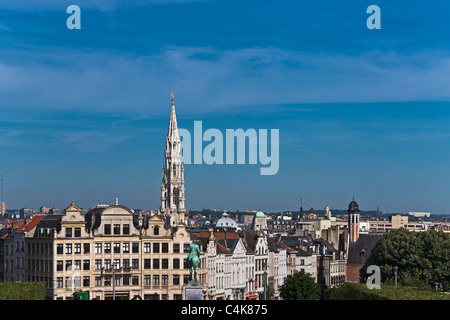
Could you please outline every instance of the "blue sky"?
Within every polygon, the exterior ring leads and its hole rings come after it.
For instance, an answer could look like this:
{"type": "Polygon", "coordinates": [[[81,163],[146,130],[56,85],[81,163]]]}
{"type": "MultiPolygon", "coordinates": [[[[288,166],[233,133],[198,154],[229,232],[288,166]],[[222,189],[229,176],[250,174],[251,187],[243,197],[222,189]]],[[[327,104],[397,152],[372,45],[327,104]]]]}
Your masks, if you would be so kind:
{"type": "Polygon", "coordinates": [[[131,208],[158,208],[164,145],[170,111],[170,92],[174,90],[179,127],[190,129],[194,120],[202,120],[204,128],[280,129],[280,169],[276,176],[259,176],[259,165],[186,165],[187,208],[206,208],[281,210],[298,210],[300,197],[304,206],[346,208],[354,192],[362,210],[380,209],[387,212],[428,211],[448,214],[450,207],[450,126],[450,25],[448,1],[350,1],[135,1],[132,6],[123,1],[3,0],[0,5],[0,162],[5,178],[5,201],[9,208],[38,207],[42,205],[67,206],[73,198],[81,207],[91,207],[98,203],[113,203],[115,197],[131,208]],[[381,31],[366,28],[367,8],[371,3],[381,7],[381,31]],[[68,30],[66,7],[76,3],[81,9],[81,30],[68,30]]]}

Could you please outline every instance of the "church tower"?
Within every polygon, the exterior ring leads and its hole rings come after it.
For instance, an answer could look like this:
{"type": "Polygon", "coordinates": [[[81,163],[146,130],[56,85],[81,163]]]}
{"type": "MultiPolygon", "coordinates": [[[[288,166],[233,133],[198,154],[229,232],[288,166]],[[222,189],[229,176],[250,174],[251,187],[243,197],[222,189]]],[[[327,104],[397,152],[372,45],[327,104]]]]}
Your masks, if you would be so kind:
{"type": "Polygon", "coordinates": [[[358,203],[355,200],[353,196],[353,201],[349,204],[348,211],[348,224],[349,230],[350,242],[354,242],[358,240],[359,236],[359,227],[360,211],[358,203]]]}
{"type": "Polygon", "coordinates": [[[179,224],[184,224],[186,208],[185,207],[184,169],[182,162],[181,151],[181,143],[178,131],[176,115],[175,110],[174,95],[172,92],[171,97],[172,105],[168,133],[166,137],[165,154],[165,162],[162,168],[161,204],[161,212],[165,217],[171,226],[179,224]]]}

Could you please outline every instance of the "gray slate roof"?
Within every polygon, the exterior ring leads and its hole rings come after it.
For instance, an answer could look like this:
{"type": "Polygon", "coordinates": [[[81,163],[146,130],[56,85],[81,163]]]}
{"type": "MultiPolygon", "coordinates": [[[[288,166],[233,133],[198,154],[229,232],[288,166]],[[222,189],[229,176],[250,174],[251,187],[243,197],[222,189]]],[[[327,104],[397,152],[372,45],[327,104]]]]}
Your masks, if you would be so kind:
{"type": "Polygon", "coordinates": [[[378,234],[360,234],[358,240],[355,242],[350,242],[349,244],[347,264],[354,265],[361,265],[365,264],[371,253],[376,244],[382,235],[378,234]]]}

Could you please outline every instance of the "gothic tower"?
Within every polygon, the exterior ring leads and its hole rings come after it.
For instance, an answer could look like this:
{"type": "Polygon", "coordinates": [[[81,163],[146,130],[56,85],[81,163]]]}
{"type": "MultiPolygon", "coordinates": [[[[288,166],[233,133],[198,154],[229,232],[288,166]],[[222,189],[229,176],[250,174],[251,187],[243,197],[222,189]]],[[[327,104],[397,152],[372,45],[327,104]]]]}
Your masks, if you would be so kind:
{"type": "Polygon", "coordinates": [[[171,96],[172,106],[168,133],[166,137],[165,154],[165,162],[162,168],[161,204],[161,212],[165,217],[171,226],[184,223],[185,213],[185,199],[184,176],[184,168],[182,163],[181,150],[181,143],[178,131],[175,109],[174,95],[172,92],[171,96]]]}
{"type": "Polygon", "coordinates": [[[354,242],[358,240],[359,236],[359,227],[360,211],[358,203],[355,200],[353,196],[353,201],[349,204],[348,211],[348,224],[349,230],[350,242],[354,242]]]}

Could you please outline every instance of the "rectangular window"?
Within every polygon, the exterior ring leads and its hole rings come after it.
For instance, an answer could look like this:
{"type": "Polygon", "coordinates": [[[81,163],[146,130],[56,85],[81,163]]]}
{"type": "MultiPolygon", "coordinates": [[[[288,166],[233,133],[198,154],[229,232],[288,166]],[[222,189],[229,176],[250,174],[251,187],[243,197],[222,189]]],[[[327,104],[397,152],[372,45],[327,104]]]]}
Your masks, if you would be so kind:
{"type": "Polygon", "coordinates": [[[151,243],[144,243],[144,253],[151,253],[151,243]]]}
{"type": "Polygon", "coordinates": [[[150,275],[144,275],[144,285],[151,285],[151,279],[150,275]]]}
{"type": "Polygon", "coordinates": [[[105,276],[104,281],[104,286],[111,286],[111,279],[112,277],[108,275],[109,276],[105,276]]]}
{"type": "Polygon", "coordinates": [[[160,252],[159,249],[160,248],[159,243],[153,243],[153,253],[158,253],[160,252]]]}
{"type": "Polygon", "coordinates": [[[153,259],[153,269],[159,269],[160,265],[160,260],[158,259],[153,259]]]}
{"type": "Polygon", "coordinates": [[[95,243],[95,253],[97,254],[101,254],[102,252],[102,243],[95,243]]]}
{"type": "Polygon", "coordinates": [[[130,260],[128,259],[123,259],[123,268],[126,269],[130,269],[130,260]]]}
{"type": "Polygon", "coordinates": [[[62,260],[58,260],[57,262],[57,266],[55,267],[57,267],[57,271],[63,271],[63,262],[62,260]]]}
{"type": "Polygon", "coordinates": [[[74,276],[74,281],[73,283],[75,288],[80,288],[81,286],[81,277],[79,276],[74,276]]]}
{"type": "Polygon", "coordinates": [[[120,243],[114,243],[114,253],[120,253],[120,243]]]}
{"type": "Polygon", "coordinates": [[[106,270],[110,270],[111,268],[111,260],[109,259],[105,259],[104,262],[104,266],[106,270]]]}
{"type": "Polygon", "coordinates": [[[179,285],[180,283],[180,279],[179,275],[173,275],[173,285],[179,285]]]}
{"type": "Polygon", "coordinates": [[[132,279],[132,285],[139,285],[139,277],[137,276],[133,276],[132,279]]]}
{"type": "Polygon", "coordinates": [[[139,269],[139,259],[132,259],[132,268],[135,269],[139,269]]]}
{"type": "Polygon", "coordinates": [[[168,269],[168,259],[162,259],[162,264],[161,262],[162,269],[168,269]]]}
{"type": "Polygon", "coordinates": [[[74,266],[73,270],[81,270],[81,260],[75,260],[74,262],[74,266]]]}
{"type": "Polygon", "coordinates": [[[102,266],[102,260],[100,259],[96,259],[95,262],[95,269],[97,270],[101,270],[102,266]]]}
{"type": "Polygon", "coordinates": [[[183,247],[183,251],[184,253],[188,253],[190,244],[188,243],[186,244],[184,244],[183,247]]]}
{"type": "Polygon", "coordinates": [[[72,288],[72,277],[68,276],[70,277],[66,277],[66,282],[65,280],[66,284],[66,288],[72,288]]]}
{"type": "Polygon", "coordinates": [[[104,243],[104,253],[111,253],[111,243],[104,243]]]}
{"type": "Polygon", "coordinates": [[[159,285],[160,279],[159,275],[153,275],[153,285],[159,285]]]}
{"type": "Polygon", "coordinates": [[[102,278],[100,277],[95,277],[95,286],[97,287],[101,287],[102,285],[102,278]]]}
{"type": "Polygon", "coordinates": [[[85,255],[86,254],[90,253],[90,245],[89,243],[84,243],[83,245],[85,255]]]}
{"type": "Polygon", "coordinates": [[[114,269],[120,269],[120,259],[114,259],[113,263],[114,265],[114,269]]]}
{"type": "Polygon", "coordinates": [[[116,274],[114,281],[114,285],[116,286],[120,286],[120,276],[117,276],[116,274]]]}
{"type": "Polygon", "coordinates": [[[57,254],[63,254],[63,244],[57,244],[57,254]]]}
{"type": "Polygon", "coordinates": [[[130,231],[130,225],[128,224],[123,224],[122,229],[123,236],[124,235],[129,235],[130,231]]]}
{"type": "Polygon", "coordinates": [[[168,243],[162,243],[162,253],[168,253],[168,243]]]}
{"type": "Polygon", "coordinates": [[[83,263],[83,270],[90,270],[90,260],[84,260],[83,263]]]}
{"type": "Polygon", "coordinates": [[[57,277],[56,282],[56,287],[58,288],[62,288],[63,286],[63,277],[57,277]]]}
{"type": "Polygon", "coordinates": [[[72,244],[66,244],[66,249],[65,253],[68,254],[72,254],[72,244]]]}
{"type": "Polygon", "coordinates": [[[88,276],[84,276],[83,279],[83,287],[89,287],[90,285],[90,277],[88,276]]]}
{"type": "Polygon", "coordinates": [[[179,269],[180,267],[180,259],[176,258],[174,259],[173,260],[173,269],[179,269]]]}
{"type": "Polygon", "coordinates": [[[74,229],[74,236],[77,237],[81,237],[81,228],[79,227],[75,228],[74,229]]]}
{"type": "Polygon", "coordinates": [[[130,244],[128,243],[123,243],[122,248],[122,252],[125,253],[129,253],[130,251],[130,244]]]}
{"type": "Polygon", "coordinates": [[[144,269],[150,269],[151,267],[151,259],[144,259],[144,269]]]}
{"type": "Polygon", "coordinates": [[[161,284],[164,285],[168,285],[168,275],[162,275],[162,280],[161,284]]]}
{"type": "Polygon", "coordinates": [[[180,245],[178,244],[173,244],[173,253],[179,253],[180,251],[180,245]]]}
{"type": "Polygon", "coordinates": [[[139,253],[139,243],[132,243],[132,253],[139,253]]]}
{"type": "Polygon", "coordinates": [[[78,243],[74,244],[74,253],[77,254],[81,254],[81,243],[78,243]]]}
{"type": "Polygon", "coordinates": [[[107,235],[111,235],[111,224],[105,224],[104,227],[104,234],[107,235]]]}
{"type": "Polygon", "coordinates": [[[71,269],[72,263],[72,261],[70,260],[66,260],[66,266],[65,270],[67,271],[69,270],[73,270],[71,269]]]}
{"type": "Polygon", "coordinates": [[[123,278],[123,285],[125,286],[129,285],[130,281],[128,280],[130,280],[130,276],[128,275],[124,275],[123,278]]]}
{"type": "Polygon", "coordinates": [[[114,235],[120,235],[120,224],[114,224],[114,235]]]}
{"type": "Polygon", "coordinates": [[[72,237],[72,228],[65,228],[66,234],[65,236],[68,237],[72,237]]]}

